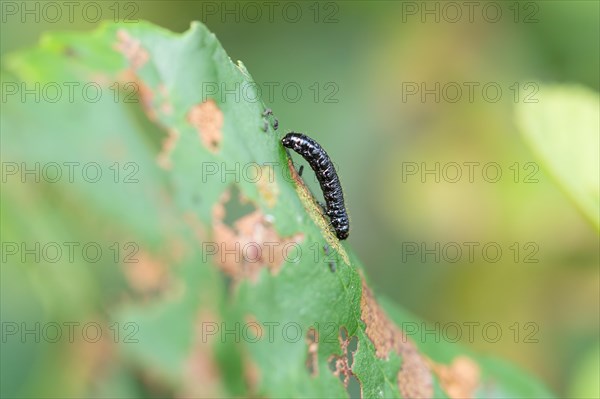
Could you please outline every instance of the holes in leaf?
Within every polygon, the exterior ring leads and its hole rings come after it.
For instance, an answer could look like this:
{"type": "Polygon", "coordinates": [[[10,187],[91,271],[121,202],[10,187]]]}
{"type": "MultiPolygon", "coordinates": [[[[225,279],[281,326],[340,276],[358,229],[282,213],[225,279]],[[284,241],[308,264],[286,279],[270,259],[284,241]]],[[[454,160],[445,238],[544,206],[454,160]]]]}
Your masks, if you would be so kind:
{"type": "Polygon", "coordinates": [[[333,374],[338,377],[343,384],[350,398],[358,398],[362,397],[362,392],[360,382],[353,373],[352,368],[354,365],[354,355],[358,347],[358,340],[357,336],[349,337],[345,327],[341,327],[339,331],[339,340],[342,351],[342,355],[333,355],[329,358],[328,365],[333,374]]]}
{"type": "Polygon", "coordinates": [[[237,185],[232,185],[231,190],[230,199],[224,204],[225,208],[225,215],[223,221],[226,225],[230,227],[234,227],[234,223],[238,220],[256,210],[256,207],[251,203],[243,198],[242,194],[237,185]]]}
{"type": "Polygon", "coordinates": [[[214,153],[218,152],[220,148],[222,139],[222,130],[224,119],[223,114],[213,99],[208,99],[202,103],[194,105],[187,114],[187,119],[190,124],[195,127],[202,143],[208,150],[214,153]]]}
{"type": "Polygon", "coordinates": [[[319,337],[318,332],[315,328],[311,327],[307,332],[306,341],[308,348],[307,353],[306,366],[308,371],[312,377],[316,377],[318,374],[318,343],[319,337]]]}
{"type": "Polygon", "coordinates": [[[238,187],[234,185],[222,194],[219,200],[213,207],[213,220],[214,240],[206,244],[206,251],[212,255],[212,259],[222,271],[232,277],[235,283],[246,277],[255,282],[263,268],[268,268],[272,275],[276,275],[286,260],[287,253],[281,249],[292,244],[298,245],[303,239],[303,235],[299,233],[293,236],[285,237],[280,237],[272,223],[272,218],[265,214],[242,194],[238,187]],[[278,247],[272,248],[272,243],[278,243],[278,247]]]}

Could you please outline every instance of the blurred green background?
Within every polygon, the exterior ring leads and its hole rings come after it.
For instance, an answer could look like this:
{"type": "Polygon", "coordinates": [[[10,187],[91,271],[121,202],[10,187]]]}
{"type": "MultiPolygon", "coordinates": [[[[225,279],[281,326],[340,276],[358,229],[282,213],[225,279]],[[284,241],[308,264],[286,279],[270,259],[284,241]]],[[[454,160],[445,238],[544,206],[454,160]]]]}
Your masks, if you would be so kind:
{"type": "MultiPolygon", "coordinates": [[[[477,350],[509,359],[542,378],[559,396],[575,396],[598,392],[599,278],[599,245],[597,231],[577,210],[524,141],[514,125],[513,107],[535,90],[527,82],[554,82],[577,83],[597,91],[600,87],[600,3],[593,1],[492,2],[503,14],[493,23],[482,14],[487,2],[478,2],[471,21],[466,7],[458,2],[461,18],[443,2],[297,2],[284,14],[286,3],[278,1],[271,18],[264,2],[242,2],[153,1],[119,3],[119,20],[132,11],[135,18],[147,20],[176,32],[186,31],[193,20],[201,20],[214,32],[233,60],[241,60],[264,91],[263,100],[279,119],[280,129],[304,132],[318,140],[337,164],[351,218],[352,230],[349,242],[361,258],[376,289],[424,319],[434,323],[496,322],[502,326],[503,338],[493,343],[476,333],[471,343],[466,335],[460,340],[477,350]],[[486,261],[477,249],[472,263],[464,254],[459,262],[433,261],[433,257],[402,256],[402,243],[424,243],[429,248],[441,243],[497,242],[504,254],[497,263],[486,261]],[[475,169],[474,181],[436,182],[433,175],[403,175],[411,165],[434,167],[437,162],[442,166],[450,162],[498,163],[504,175],[494,184],[482,178],[481,167],[475,169]],[[471,102],[465,90],[458,101],[435,100],[434,95],[407,95],[407,87],[434,87],[437,81],[442,86],[453,81],[464,89],[464,82],[478,82],[471,102]],[[490,81],[503,89],[498,102],[487,100],[480,88],[490,81]],[[534,247],[536,263],[525,263],[524,256],[534,247]],[[517,242],[521,252],[516,262],[511,246],[517,242]],[[537,181],[525,183],[525,176],[533,170],[537,181]],[[522,333],[516,341],[513,335],[515,322],[522,333]],[[522,336],[534,330],[531,343],[522,336]],[[521,174],[515,182],[515,162],[521,174]],[[274,87],[272,96],[265,95],[268,87],[274,87]],[[302,92],[296,100],[295,89],[299,86],[302,92]],[[515,102],[516,86],[521,91],[515,102]],[[434,14],[421,14],[426,8],[434,14]]],[[[101,22],[88,22],[76,12],[72,22],[65,18],[52,22],[8,15],[3,8],[1,55],[35,44],[46,31],[94,29],[101,22]]],[[[101,4],[105,19],[115,19],[108,2],[101,4]]]]}

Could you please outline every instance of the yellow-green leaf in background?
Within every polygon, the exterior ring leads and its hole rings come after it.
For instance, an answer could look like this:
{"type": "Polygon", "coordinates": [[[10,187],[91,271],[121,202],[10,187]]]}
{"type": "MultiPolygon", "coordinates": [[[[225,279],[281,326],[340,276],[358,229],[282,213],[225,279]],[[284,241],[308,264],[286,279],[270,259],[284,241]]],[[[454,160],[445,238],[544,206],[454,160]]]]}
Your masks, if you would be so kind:
{"type": "Polygon", "coordinates": [[[541,85],[537,102],[523,103],[519,104],[516,110],[516,120],[522,133],[533,150],[567,193],[575,202],[589,220],[598,228],[600,227],[600,167],[599,163],[600,139],[600,102],[598,93],[580,86],[558,85],[541,85]]]}

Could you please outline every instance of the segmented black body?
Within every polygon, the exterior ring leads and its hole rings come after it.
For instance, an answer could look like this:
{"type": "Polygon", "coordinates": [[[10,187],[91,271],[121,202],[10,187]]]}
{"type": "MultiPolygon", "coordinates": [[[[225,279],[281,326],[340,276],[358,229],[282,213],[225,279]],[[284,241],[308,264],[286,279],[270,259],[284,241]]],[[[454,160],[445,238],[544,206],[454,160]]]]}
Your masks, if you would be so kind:
{"type": "Polygon", "coordinates": [[[333,164],[325,151],[316,141],[305,135],[300,133],[290,132],[281,140],[284,146],[293,150],[302,156],[309,164],[315,173],[320,184],[326,203],[326,213],[329,218],[339,240],[343,240],[347,238],[349,234],[349,221],[345,207],[341,185],[333,164]]]}

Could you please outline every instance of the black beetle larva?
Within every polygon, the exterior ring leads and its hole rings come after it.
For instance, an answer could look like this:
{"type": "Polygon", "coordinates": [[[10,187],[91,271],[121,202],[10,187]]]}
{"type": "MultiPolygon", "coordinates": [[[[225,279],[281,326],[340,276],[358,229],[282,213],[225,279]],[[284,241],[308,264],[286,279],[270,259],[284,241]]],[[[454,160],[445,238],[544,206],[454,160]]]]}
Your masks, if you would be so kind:
{"type": "Polygon", "coordinates": [[[329,218],[339,240],[343,240],[347,238],[349,234],[349,221],[345,207],[341,185],[333,164],[324,149],[314,140],[303,134],[294,132],[290,132],[283,137],[281,141],[284,147],[292,149],[303,157],[308,163],[315,173],[320,184],[326,203],[326,213],[329,218]]]}

